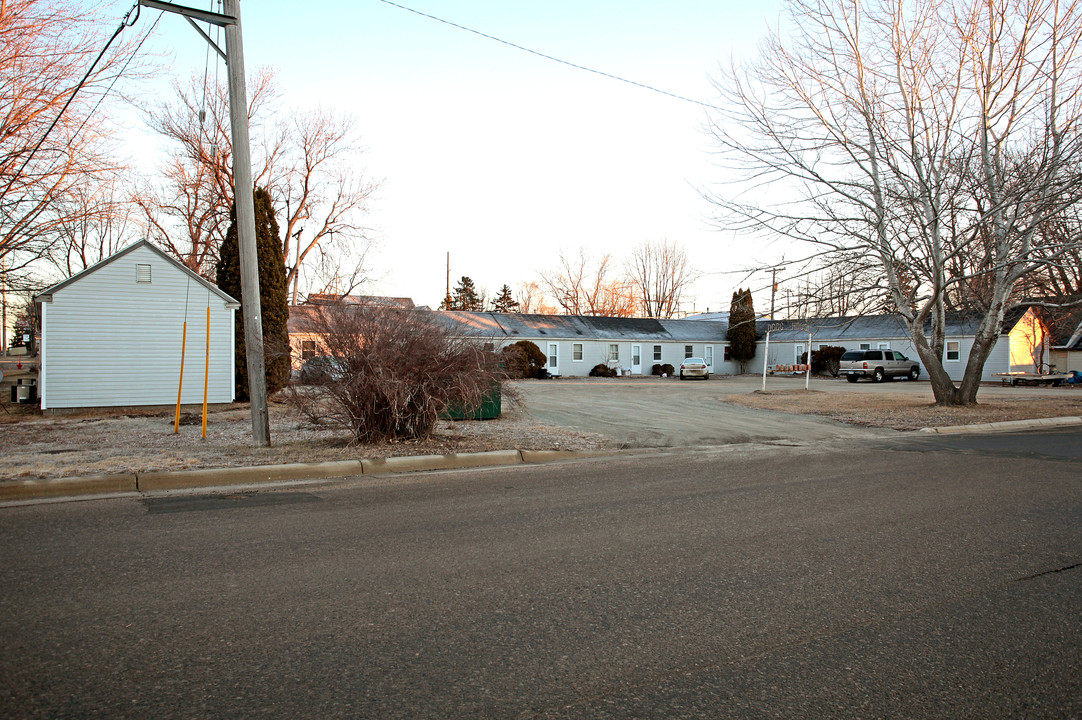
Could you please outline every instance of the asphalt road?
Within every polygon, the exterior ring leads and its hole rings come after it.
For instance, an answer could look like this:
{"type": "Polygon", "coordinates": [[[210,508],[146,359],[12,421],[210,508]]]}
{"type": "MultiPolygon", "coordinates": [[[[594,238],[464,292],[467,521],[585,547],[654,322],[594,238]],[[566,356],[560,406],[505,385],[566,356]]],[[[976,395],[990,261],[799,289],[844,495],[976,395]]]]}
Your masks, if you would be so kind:
{"type": "Polygon", "coordinates": [[[1082,715],[1082,461],[1072,449],[1048,459],[1027,455],[1032,446],[1079,448],[1082,434],[1077,431],[1002,437],[991,450],[954,437],[900,437],[858,445],[848,440],[816,447],[748,446],[662,452],[555,465],[419,475],[254,494],[182,495],[0,509],[0,716],[86,718],[296,717],[445,718],[1077,717],[1082,715]]]}

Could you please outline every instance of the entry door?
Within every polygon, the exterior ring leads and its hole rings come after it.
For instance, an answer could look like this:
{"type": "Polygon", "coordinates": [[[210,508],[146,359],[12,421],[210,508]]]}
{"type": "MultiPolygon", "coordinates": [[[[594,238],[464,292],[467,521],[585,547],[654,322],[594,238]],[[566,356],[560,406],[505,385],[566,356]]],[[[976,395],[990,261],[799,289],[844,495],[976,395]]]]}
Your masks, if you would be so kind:
{"type": "Polygon", "coordinates": [[[633,344],[631,347],[631,370],[632,374],[642,374],[641,345],[633,344]]]}
{"type": "Polygon", "coordinates": [[[713,354],[714,350],[713,345],[706,345],[704,351],[704,360],[710,372],[713,372],[713,363],[714,359],[713,354]]]}
{"type": "Polygon", "coordinates": [[[558,343],[548,343],[548,370],[551,375],[559,375],[558,348],[558,343]]]}
{"type": "Polygon", "coordinates": [[[805,352],[805,346],[801,344],[797,344],[795,347],[795,351],[794,364],[801,364],[801,357],[805,352]]]}

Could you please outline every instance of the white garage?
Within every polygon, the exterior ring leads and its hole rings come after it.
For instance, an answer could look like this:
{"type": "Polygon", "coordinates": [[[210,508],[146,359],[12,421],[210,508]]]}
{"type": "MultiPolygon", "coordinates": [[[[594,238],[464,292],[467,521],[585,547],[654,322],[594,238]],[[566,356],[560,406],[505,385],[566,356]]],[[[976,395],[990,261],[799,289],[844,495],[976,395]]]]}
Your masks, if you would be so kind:
{"type": "Polygon", "coordinates": [[[228,403],[234,399],[234,315],[240,303],[147,241],[140,241],[41,293],[35,299],[41,306],[41,364],[39,388],[42,410],[94,407],[158,406],[173,405],[177,400],[183,358],[182,404],[202,404],[205,379],[208,403],[228,403]]]}

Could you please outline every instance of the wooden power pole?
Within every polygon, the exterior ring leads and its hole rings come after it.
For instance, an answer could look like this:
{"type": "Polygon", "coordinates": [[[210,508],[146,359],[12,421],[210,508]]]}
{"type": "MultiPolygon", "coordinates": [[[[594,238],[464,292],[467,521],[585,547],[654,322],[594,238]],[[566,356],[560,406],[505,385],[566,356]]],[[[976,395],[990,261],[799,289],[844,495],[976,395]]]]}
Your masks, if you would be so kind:
{"type": "Polygon", "coordinates": [[[234,198],[238,236],[244,329],[254,445],[264,447],[271,446],[265,377],[264,348],[261,324],[261,308],[254,217],[253,182],[251,168],[248,119],[239,0],[223,0],[222,13],[209,12],[157,0],[139,0],[141,5],[182,15],[226,62],[228,82],[234,170],[234,198]],[[224,27],[226,47],[225,52],[196,24],[197,20],[224,27]]]}

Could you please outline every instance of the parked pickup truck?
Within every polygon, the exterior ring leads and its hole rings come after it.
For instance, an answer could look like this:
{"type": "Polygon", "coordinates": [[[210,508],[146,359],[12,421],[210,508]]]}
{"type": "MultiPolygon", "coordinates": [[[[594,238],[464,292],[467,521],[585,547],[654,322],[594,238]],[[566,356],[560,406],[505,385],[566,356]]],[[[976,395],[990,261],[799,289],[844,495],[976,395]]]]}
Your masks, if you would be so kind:
{"type": "Polygon", "coordinates": [[[911,380],[916,380],[920,374],[919,362],[909,359],[899,351],[885,350],[851,350],[844,353],[840,360],[839,374],[844,374],[849,382],[856,382],[863,377],[871,378],[875,383],[896,377],[906,377],[911,380]]]}

